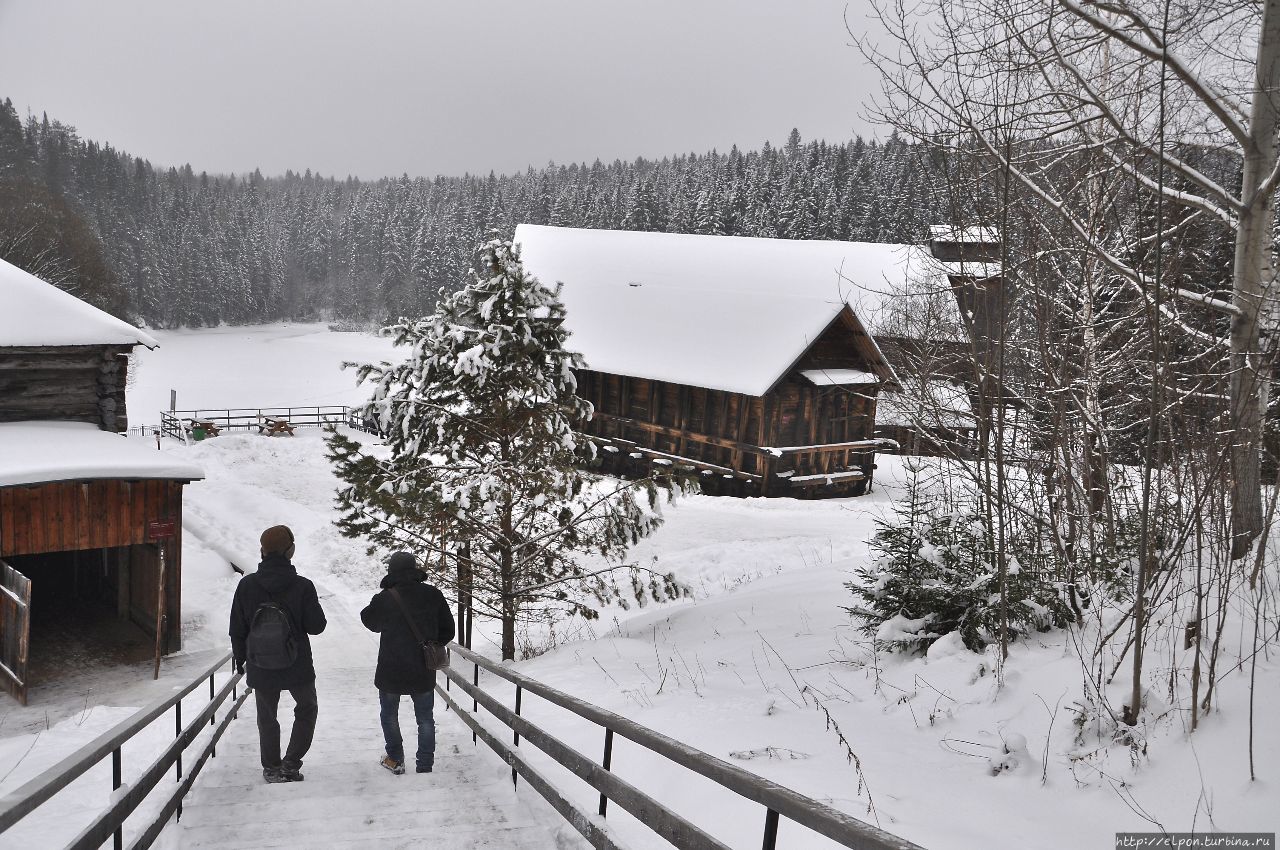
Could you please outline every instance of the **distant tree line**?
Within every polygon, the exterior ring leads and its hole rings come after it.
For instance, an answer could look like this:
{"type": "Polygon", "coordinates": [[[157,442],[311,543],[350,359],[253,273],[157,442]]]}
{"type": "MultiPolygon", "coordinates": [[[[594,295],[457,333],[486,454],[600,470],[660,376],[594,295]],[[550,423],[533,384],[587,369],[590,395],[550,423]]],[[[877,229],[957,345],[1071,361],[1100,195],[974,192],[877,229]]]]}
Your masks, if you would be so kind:
{"type": "Polygon", "coordinates": [[[209,175],[186,165],[164,169],[103,143],[81,139],[73,127],[45,117],[21,119],[8,99],[0,105],[0,254],[112,310],[164,327],[294,320],[383,321],[430,312],[441,289],[456,291],[466,280],[475,246],[492,229],[509,238],[518,223],[786,238],[897,242],[918,240],[942,212],[934,168],[923,148],[892,135],[885,143],[804,141],[795,130],[781,148],[678,155],[657,160],[548,166],[512,175],[342,180],[289,171],[282,177],[209,175]],[[83,217],[76,249],[57,245],[52,235],[34,239],[31,219],[53,235],[70,231],[51,222],[71,209],[83,217]]]}

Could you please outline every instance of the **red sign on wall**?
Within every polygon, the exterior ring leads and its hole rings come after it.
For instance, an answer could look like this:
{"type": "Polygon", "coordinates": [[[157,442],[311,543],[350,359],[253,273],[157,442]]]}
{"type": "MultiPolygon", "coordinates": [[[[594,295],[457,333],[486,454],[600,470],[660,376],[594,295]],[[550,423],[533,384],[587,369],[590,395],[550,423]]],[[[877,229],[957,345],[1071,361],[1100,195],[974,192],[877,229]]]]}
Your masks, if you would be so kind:
{"type": "Polygon", "coordinates": [[[165,538],[176,536],[176,520],[172,518],[165,519],[155,520],[147,522],[147,534],[148,540],[155,541],[165,538]]]}

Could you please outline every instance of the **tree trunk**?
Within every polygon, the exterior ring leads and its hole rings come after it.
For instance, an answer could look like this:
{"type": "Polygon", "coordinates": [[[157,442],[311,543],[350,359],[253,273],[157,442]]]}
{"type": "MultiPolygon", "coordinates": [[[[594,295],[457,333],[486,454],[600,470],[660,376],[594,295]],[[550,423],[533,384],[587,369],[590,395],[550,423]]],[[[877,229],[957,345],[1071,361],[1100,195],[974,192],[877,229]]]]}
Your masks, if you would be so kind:
{"type": "Polygon", "coordinates": [[[1271,382],[1262,354],[1262,330],[1271,331],[1273,307],[1268,303],[1275,275],[1272,259],[1274,220],[1274,190],[1258,193],[1277,163],[1276,133],[1280,123],[1275,97],[1280,90],[1280,0],[1268,0],[1264,6],[1258,47],[1248,140],[1244,150],[1241,196],[1243,204],[1236,233],[1233,302],[1240,312],[1231,321],[1231,408],[1235,434],[1231,451],[1232,485],[1232,560],[1242,558],[1249,552],[1263,525],[1260,468],[1264,416],[1271,382]]]}
{"type": "Polygon", "coordinates": [[[513,525],[512,520],[512,508],[509,502],[504,504],[500,519],[501,541],[499,554],[501,573],[500,579],[502,595],[502,640],[501,651],[503,660],[515,660],[515,632],[517,604],[513,594],[515,581],[513,525]]]}

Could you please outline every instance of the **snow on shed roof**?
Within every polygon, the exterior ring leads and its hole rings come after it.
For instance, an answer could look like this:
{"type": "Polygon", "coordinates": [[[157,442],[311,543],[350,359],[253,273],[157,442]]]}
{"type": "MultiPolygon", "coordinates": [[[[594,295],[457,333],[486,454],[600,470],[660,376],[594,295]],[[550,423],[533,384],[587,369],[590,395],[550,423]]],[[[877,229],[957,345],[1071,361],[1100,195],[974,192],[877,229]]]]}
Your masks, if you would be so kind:
{"type": "Polygon", "coordinates": [[[930,238],[942,242],[989,244],[998,244],[1000,240],[998,228],[977,225],[963,226],[942,225],[930,225],[930,238]]]}
{"type": "Polygon", "coordinates": [[[872,373],[857,369],[814,369],[814,370],[801,370],[802,375],[816,385],[823,386],[835,386],[862,385],[878,383],[880,378],[872,373]]]}
{"type": "Polygon", "coordinates": [[[526,270],[548,286],[562,281],[571,349],[581,352],[592,370],[761,396],[769,390],[848,304],[865,325],[904,284],[913,266],[923,267],[932,259],[924,249],[902,245],[581,229],[519,224],[515,236],[526,270]]]}
{"type": "Polygon", "coordinates": [[[122,345],[141,344],[154,349],[159,343],[148,334],[4,260],[0,260],[0,346],[61,346],[117,344],[122,345]]]}
{"type": "Polygon", "coordinates": [[[0,424],[0,487],[102,479],[135,479],[194,480],[205,478],[201,467],[175,459],[171,453],[158,451],[147,442],[104,431],[89,423],[62,421],[23,421],[0,424]]]}
{"type": "Polygon", "coordinates": [[[940,378],[927,378],[909,377],[902,382],[898,390],[890,389],[878,395],[877,406],[877,424],[884,425],[914,426],[926,428],[957,428],[972,427],[976,424],[968,389],[961,384],[940,378]]]}

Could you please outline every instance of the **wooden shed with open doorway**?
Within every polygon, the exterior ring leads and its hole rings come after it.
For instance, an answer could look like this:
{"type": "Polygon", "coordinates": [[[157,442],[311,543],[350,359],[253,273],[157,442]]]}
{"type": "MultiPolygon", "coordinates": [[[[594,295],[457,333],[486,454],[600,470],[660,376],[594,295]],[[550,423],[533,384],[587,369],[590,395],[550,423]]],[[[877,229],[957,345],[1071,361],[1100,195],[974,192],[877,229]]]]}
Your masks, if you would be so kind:
{"type": "Polygon", "coordinates": [[[157,346],[153,337],[0,260],[0,455],[0,684],[25,704],[33,667],[58,673],[83,646],[90,658],[133,660],[181,648],[181,505],[183,484],[203,477],[201,469],[158,450],[150,440],[126,438],[125,393],[129,353],[135,345],[157,346]]]}

